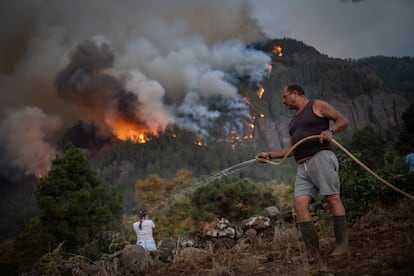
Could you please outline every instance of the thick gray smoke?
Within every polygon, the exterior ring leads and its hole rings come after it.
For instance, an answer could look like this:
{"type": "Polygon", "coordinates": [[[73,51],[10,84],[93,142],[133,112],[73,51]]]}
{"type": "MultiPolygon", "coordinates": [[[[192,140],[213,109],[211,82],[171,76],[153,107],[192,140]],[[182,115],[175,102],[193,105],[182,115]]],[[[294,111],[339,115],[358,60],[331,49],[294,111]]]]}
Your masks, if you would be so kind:
{"type": "Polygon", "coordinates": [[[173,122],[172,117],[164,107],[163,102],[164,90],[157,82],[148,80],[142,73],[134,71],[118,73],[113,70],[114,55],[109,42],[102,37],[94,37],[79,45],[72,54],[71,61],[65,69],[57,75],[56,86],[58,95],[66,101],[73,104],[79,109],[82,119],[99,127],[103,135],[117,134],[116,129],[118,122],[128,122],[136,129],[141,129],[156,132],[164,129],[168,124],[173,122]]]}
{"type": "Polygon", "coordinates": [[[7,116],[0,124],[0,129],[2,134],[0,140],[3,145],[7,145],[6,150],[6,157],[10,160],[12,165],[25,169],[26,174],[34,174],[39,176],[44,175],[50,170],[51,165],[51,161],[55,158],[56,154],[55,148],[48,142],[47,137],[53,137],[54,132],[60,127],[60,119],[55,116],[46,115],[38,107],[26,107],[19,110],[9,112],[7,116]]]}
{"type": "MultiPolygon", "coordinates": [[[[184,0],[170,1],[138,1],[126,0],[121,3],[114,1],[60,1],[45,0],[41,1],[6,1],[0,4],[1,11],[8,10],[1,18],[8,22],[13,17],[14,24],[6,28],[1,23],[0,36],[2,43],[0,47],[0,109],[13,107],[15,111],[6,114],[2,120],[9,128],[10,135],[20,135],[10,121],[14,113],[23,112],[30,106],[34,106],[47,122],[56,113],[63,123],[57,132],[62,134],[68,127],[80,120],[96,125],[101,135],[116,135],[119,139],[130,128],[155,132],[173,124],[203,135],[209,135],[209,129],[216,124],[219,117],[230,119],[221,125],[227,131],[241,132],[249,117],[249,107],[238,91],[237,85],[241,79],[257,85],[266,73],[266,67],[271,58],[262,52],[246,48],[246,44],[263,37],[255,21],[250,16],[248,1],[229,0],[195,1],[184,0]]],[[[45,153],[48,157],[54,138],[45,137],[50,148],[45,153]]],[[[15,164],[30,171],[28,164],[19,161],[15,164]]],[[[33,127],[45,125],[33,123],[33,127]]],[[[6,149],[13,145],[5,144],[6,149]]],[[[34,116],[33,120],[41,118],[34,116]]]]}

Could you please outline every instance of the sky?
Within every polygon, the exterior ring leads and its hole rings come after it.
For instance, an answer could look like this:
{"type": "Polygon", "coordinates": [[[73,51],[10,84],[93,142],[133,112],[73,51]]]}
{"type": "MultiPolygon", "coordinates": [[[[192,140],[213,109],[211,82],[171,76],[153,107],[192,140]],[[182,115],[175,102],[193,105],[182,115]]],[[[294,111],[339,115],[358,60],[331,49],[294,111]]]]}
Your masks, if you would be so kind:
{"type": "Polygon", "coordinates": [[[239,93],[237,86],[240,80],[247,80],[252,87],[258,87],[265,74],[272,57],[265,53],[247,48],[247,44],[260,40],[278,38],[294,38],[331,57],[340,58],[357,58],[377,55],[394,56],[414,56],[414,38],[411,29],[414,24],[414,0],[363,0],[356,3],[339,0],[170,0],[75,0],[67,1],[45,0],[0,0],[0,132],[0,166],[4,163],[20,167],[28,173],[47,173],[56,152],[56,141],[78,121],[96,125],[99,136],[106,137],[113,135],[122,140],[132,136],[136,137],[147,131],[155,133],[173,124],[203,136],[208,136],[209,128],[217,123],[221,115],[232,119],[222,126],[226,131],[243,135],[243,128],[251,121],[248,103],[239,93]]]}
{"type": "Polygon", "coordinates": [[[254,0],[254,17],[259,18],[259,24],[269,37],[285,37],[294,38],[314,47],[320,52],[331,57],[342,58],[359,58],[378,55],[391,56],[414,56],[414,33],[413,29],[414,23],[414,0],[365,0],[357,2],[336,0],[293,0],[289,1],[277,0],[254,0]]]}

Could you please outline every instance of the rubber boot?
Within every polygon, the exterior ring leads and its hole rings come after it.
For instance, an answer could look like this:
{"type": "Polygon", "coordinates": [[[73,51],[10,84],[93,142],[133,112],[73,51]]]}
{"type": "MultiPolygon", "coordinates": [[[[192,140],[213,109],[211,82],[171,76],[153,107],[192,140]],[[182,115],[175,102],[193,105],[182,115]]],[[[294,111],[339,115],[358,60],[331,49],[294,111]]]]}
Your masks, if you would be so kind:
{"type": "Polygon", "coordinates": [[[298,224],[300,228],[304,242],[308,256],[312,259],[317,260],[319,259],[319,240],[317,232],[315,227],[313,221],[307,221],[305,222],[299,222],[298,224]]]}
{"type": "Polygon", "coordinates": [[[332,256],[338,256],[343,254],[347,252],[348,250],[349,236],[349,232],[346,225],[346,217],[344,216],[334,216],[333,219],[334,233],[336,241],[336,245],[334,251],[329,255],[332,256]]]}

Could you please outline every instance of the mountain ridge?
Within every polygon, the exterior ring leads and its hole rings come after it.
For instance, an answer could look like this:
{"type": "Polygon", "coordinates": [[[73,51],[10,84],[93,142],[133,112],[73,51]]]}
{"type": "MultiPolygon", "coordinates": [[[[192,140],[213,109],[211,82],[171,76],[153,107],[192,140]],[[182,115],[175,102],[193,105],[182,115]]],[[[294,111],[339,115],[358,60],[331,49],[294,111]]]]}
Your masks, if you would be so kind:
{"type": "Polygon", "coordinates": [[[414,58],[406,57],[401,58],[391,57],[373,57],[355,60],[332,58],[320,53],[314,48],[296,40],[285,38],[259,42],[250,46],[272,54],[272,71],[269,78],[263,81],[264,93],[263,98],[255,101],[264,116],[256,121],[254,135],[256,143],[273,148],[285,146],[289,142],[287,125],[290,120],[291,114],[282,104],[282,90],[286,84],[294,82],[303,86],[307,97],[325,100],[329,102],[350,120],[349,134],[368,125],[373,126],[388,138],[390,132],[400,129],[402,125],[401,116],[414,98],[414,72],[414,58]],[[282,54],[274,53],[273,50],[276,46],[282,49],[282,54]]]}

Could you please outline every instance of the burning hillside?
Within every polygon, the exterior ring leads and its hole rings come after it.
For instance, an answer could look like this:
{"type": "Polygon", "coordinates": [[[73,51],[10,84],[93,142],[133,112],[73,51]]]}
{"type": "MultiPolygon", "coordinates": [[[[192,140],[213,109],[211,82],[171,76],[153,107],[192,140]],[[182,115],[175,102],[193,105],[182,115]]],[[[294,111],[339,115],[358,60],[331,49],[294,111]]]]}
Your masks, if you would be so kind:
{"type": "Polygon", "coordinates": [[[7,64],[0,63],[2,71],[2,90],[11,93],[3,93],[0,108],[4,111],[0,120],[7,136],[3,138],[3,145],[8,153],[8,161],[30,173],[47,172],[56,153],[58,141],[79,122],[94,127],[93,135],[100,142],[117,140],[143,143],[171,126],[196,133],[201,140],[205,137],[234,142],[252,138],[253,124],[260,113],[252,112],[252,98],[256,92],[261,98],[265,92],[260,88],[263,78],[268,78],[272,70],[271,55],[281,55],[281,47],[264,52],[246,45],[265,38],[247,1],[214,1],[196,3],[185,0],[172,4],[162,1],[128,1],[128,9],[108,1],[90,1],[86,3],[76,0],[64,4],[47,1],[48,9],[42,9],[42,4],[34,5],[32,10],[17,4],[9,4],[10,13],[28,20],[23,24],[16,24],[6,37],[4,49],[9,49],[7,64]],[[30,118],[31,126],[26,126],[27,119],[17,122],[11,119],[17,114],[25,113],[30,106],[44,117],[35,116],[30,118]],[[29,133],[15,131],[20,127],[42,134],[34,137],[29,133]],[[39,168],[34,169],[30,160],[45,160],[39,168]],[[254,92],[249,94],[240,92],[241,84],[254,92]],[[61,121],[50,128],[46,122],[55,120],[61,121]],[[228,9],[234,11],[230,16],[228,9]]]}
{"type": "Polygon", "coordinates": [[[116,68],[114,53],[108,41],[101,37],[95,37],[79,45],[71,55],[71,62],[56,77],[57,94],[67,102],[76,106],[83,121],[96,125],[103,135],[113,135],[122,140],[130,140],[138,142],[145,142],[147,133],[156,134],[174,123],[180,128],[192,131],[203,136],[209,136],[209,128],[217,125],[219,120],[224,121],[222,125],[229,136],[235,133],[239,136],[243,135],[244,129],[250,120],[249,106],[238,91],[237,85],[241,79],[246,80],[256,87],[266,73],[266,67],[270,58],[263,52],[245,48],[240,42],[233,42],[204,49],[203,55],[196,55],[193,49],[182,49],[182,56],[190,54],[192,58],[189,64],[183,59],[183,67],[175,68],[170,72],[162,72],[163,74],[151,74],[156,70],[165,70],[159,66],[172,63],[170,54],[163,56],[157,56],[149,60],[144,65],[136,64],[137,69],[147,66],[147,70],[127,69],[120,66],[116,68]],[[174,82],[178,83],[180,88],[168,87],[169,77],[174,77],[174,82]],[[227,54],[232,55],[228,60],[222,58],[227,54]],[[146,76],[153,75],[151,80],[146,76]]]}

